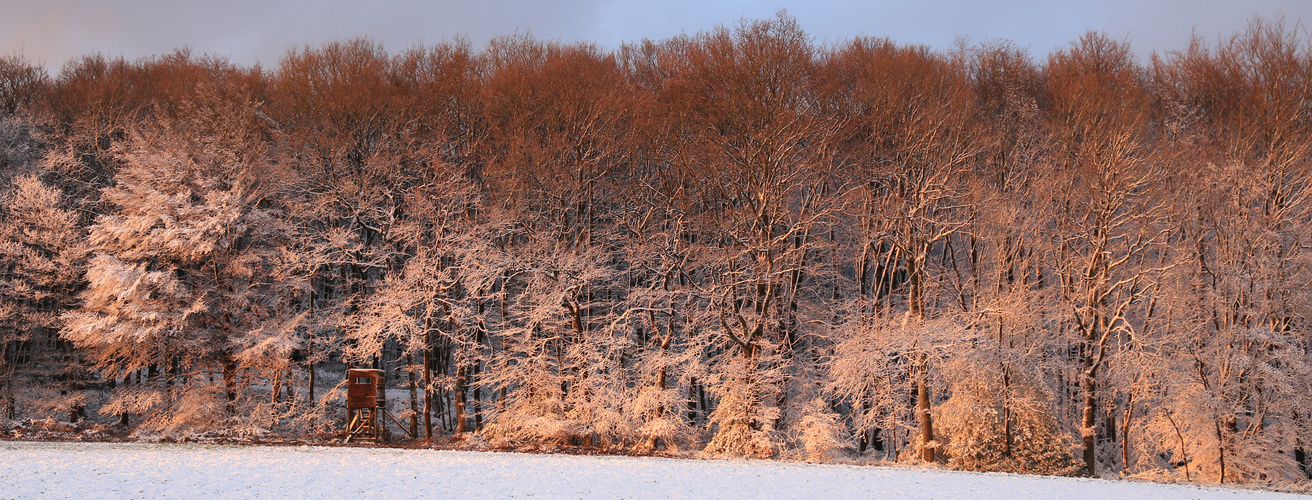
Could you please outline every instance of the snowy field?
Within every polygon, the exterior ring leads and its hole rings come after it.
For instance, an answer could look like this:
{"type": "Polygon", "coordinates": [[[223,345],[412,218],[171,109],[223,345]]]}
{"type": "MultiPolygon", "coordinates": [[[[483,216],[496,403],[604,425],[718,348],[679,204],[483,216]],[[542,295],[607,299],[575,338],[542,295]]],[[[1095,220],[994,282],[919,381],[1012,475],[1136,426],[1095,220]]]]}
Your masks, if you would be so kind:
{"type": "Polygon", "coordinates": [[[735,461],[353,448],[8,442],[0,442],[0,498],[526,498],[1042,498],[1052,500],[1141,498],[1172,499],[1308,498],[1291,494],[1131,482],[911,469],[751,461],[735,461]]]}

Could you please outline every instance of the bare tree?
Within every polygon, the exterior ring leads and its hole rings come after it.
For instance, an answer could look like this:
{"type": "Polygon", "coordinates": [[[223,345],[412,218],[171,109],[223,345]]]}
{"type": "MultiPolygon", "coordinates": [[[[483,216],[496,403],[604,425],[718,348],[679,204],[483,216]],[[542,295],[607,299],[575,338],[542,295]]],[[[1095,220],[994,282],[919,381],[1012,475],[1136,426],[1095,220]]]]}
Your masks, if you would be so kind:
{"type": "Polygon", "coordinates": [[[1049,251],[1070,320],[1078,339],[1075,346],[1080,384],[1084,400],[1080,428],[1084,444],[1084,459],[1088,474],[1096,474],[1096,446],[1100,372],[1126,341],[1142,329],[1142,316],[1136,316],[1136,308],[1145,304],[1140,299],[1150,292],[1164,263],[1160,253],[1170,251],[1162,245],[1170,228],[1164,224],[1166,200],[1153,195],[1161,187],[1161,165],[1152,160],[1146,133],[1148,107],[1140,76],[1128,45],[1091,31],[1070,47],[1051,56],[1046,70],[1055,130],[1058,135],[1061,170],[1047,190],[1055,195],[1050,204],[1054,230],[1053,246],[1049,251]]]}

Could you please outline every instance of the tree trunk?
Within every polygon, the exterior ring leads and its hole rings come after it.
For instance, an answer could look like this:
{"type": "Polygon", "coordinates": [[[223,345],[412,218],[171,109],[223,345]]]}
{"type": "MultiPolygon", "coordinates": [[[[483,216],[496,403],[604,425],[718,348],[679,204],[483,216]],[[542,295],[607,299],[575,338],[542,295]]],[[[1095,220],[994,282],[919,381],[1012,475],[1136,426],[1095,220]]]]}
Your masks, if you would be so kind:
{"type": "Polygon", "coordinates": [[[453,395],[455,399],[455,407],[456,421],[455,430],[456,434],[462,434],[467,432],[467,422],[465,409],[466,402],[467,369],[463,364],[457,368],[455,394],[453,395]]]}
{"type": "MultiPolygon", "coordinates": [[[[656,383],[658,389],[663,393],[667,388],[667,367],[662,365],[658,371],[656,383]]],[[[660,345],[662,356],[663,358],[671,343],[673,332],[666,332],[666,336],[662,338],[660,345]]],[[[663,418],[664,414],[666,410],[663,404],[657,406],[654,418],[663,418]]],[[[658,439],[655,435],[649,438],[648,448],[654,450],[658,444],[658,439]]],[[[654,333],[655,326],[654,313],[649,313],[650,323],[654,333]]]]}
{"type": "Polygon", "coordinates": [[[927,368],[922,365],[917,376],[917,413],[921,430],[920,442],[923,461],[932,463],[935,459],[935,448],[933,447],[934,435],[932,423],[932,417],[930,413],[929,392],[927,385],[926,374],[927,368]]]}
{"type": "Polygon", "coordinates": [[[1004,456],[1011,457],[1013,453],[1014,440],[1012,426],[1012,420],[1010,396],[1010,382],[1009,371],[1004,365],[1003,370],[1003,410],[1004,444],[1004,456]]]}
{"type": "MultiPolygon", "coordinates": [[[[657,388],[662,392],[666,389],[667,381],[667,372],[666,367],[662,366],[658,371],[657,380],[657,388]]],[[[647,445],[648,449],[655,450],[659,443],[659,438],[653,435],[649,437],[647,445]]],[[[659,404],[653,417],[654,418],[659,418],[663,417],[665,411],[665,407],[659,404]]],[[[668,345],[668,342],[664,342],[663,346],[668,345]]]]}
{"type": "MultiPolygon", "coordinates": [[[[1012,412],[1010,383],[1011,385],[1010,372],[1008,363],[1004,361],[1000,366],[1002,374],[1002,405],[1004,444],[1003,456],[1010,458],[1013,453],[1014,442],[1012,424],[1012,412]]],[[[1007,347],[1004,341],[1005,324],[1001,315],[998,319],[998,346],[1001,351],[1007,347]]]]}
{"type": "Polygon", "coordinates": [[[407,353],[406,357],[407,361],[407,371],[409,386],[410,405],[411,409],[409,433],[412,439],[418,437],[418,406],[417,377],[413,369],[414,359],[412,353],[407,353]]]}
{"type": "Polygon", "coordinates": [[[1226,467],[1225,458],[1226,453],[1224,439],[1220,424],[1214,421],[1215,432],[1218,442],[1217,447],[1219,468],[1218,481],[1221,484],[1225,484],[1225,471],[1226,467]]]}
{"type": "MultiPolygon", "coordinates": [[[[119,423],[122,426],[127,427],[129,424],[129,413],[125,411],[120,414],[119,423]]],[[[123,383],[122,385],[126,388],[127,386],[131,385],[132,379],[132,375],[129,373],[124,376],[123,383]]],[[[11,405],[12,403],[12,395],[11,397],[11,405]]]]}
{"type": "Polygon", "coordinates": [[[705,384],[703,382],[697,386],[697,392],[698,406],[700,410],[700,414],[704,421],[706,416],[711,412],[709,405],[708,398],[706,397],[705,384]]]}
{"type": "Polygon", "coordinates": [[[695,392],[697,381],[696,377],[691,377],[688,387],[687,404],[687,417],[689,425],[691,426],[696,424],[697,410],[697,400],[695,392]]]}
{"type": "MultiPolygon", "coordinates": [[[[917,392],[917,413],[921,433],[920,441],[922,460],[926,462],[935,461],[934,435],[930,407],[930,396],[927,384],[928,368],[928,355],[922,352],[919,356],[920,365],[916,376],[917,392]]],[[[908,279],[908,289],[909,315],[923,322],[926,317],[923,302],[923,295],[925,259],[930,249],[930,244],[926,242],[918,242],[911,247],[916,251],[906,259],[908,279]]],[[[908,226],[906,237],[908,241],[914,241],[908,226]]]]}
{"type": "MultiPolygon", "coordinates": [[[[311,327],[307,333],[307,339],[305,345],[306,360],[308,372],[308,402],[310,406],[315,406],[315,385],[316,381],[315,364],[313,357],[312,348],[314,340],[313,330],[311,327]]],[[[315,305],[315,285],[312,284],[312,288],[308,296],[309,303],[308,312],[310,318],[313,318],[315,305]]]]}
{"type": "Polygon", "coordinates": [[[473,365],[473,376],[472,381],[474,382],[472,390],[474,406],[473,410],[475,423],[474,430],[477,432],[481,432],[483,428],[482,401],[481,396],[481,389],[478,382],[481,371],[479,361],[473,365]]]}
{"type": "Polygon", "coordinates": [[[312,360],[307,362],[308,376],[308,402],[312,407],[315,403],[315,393],[316,375],[315,364],[312,360]]]}
{"type": "Polygon", "coordinates": [[[222,362],[223,370],[222,376],[225,390],[226,400],[225,410],[227,415],[231,416],[236,414],[235,404],[236,396],[236,384],[237,368],[235,360],[229,355],[225,354],[222,362]]]}
{"type": "Polygon", "coordinates": [[[1130,464],[1128,451],[1129,445],[1129,431],[1134,410],[1134,392],[1131,390],[1128,397],[1128,408],[1123,418],[1121,435],[1122,449],[1123,470],[1127,475],[1130,471],[1130,464]]]}
{"type": "Polygon", "coordinates": [[[1096,476],[1096,439],[1095,424],[1097,400],[1096,395],[1096,382],[1093,373],[1086,373],[1083,381],[1085,396],[1081,431],[1083,438],[1083,456],[1087,471],[1090,476],[1096,476]]]}
{"type": "Polygon", "coordinates": [[[282,371],[279,367],[270,379],[271,383],[271,404],[277,406],[281,399],[282,383],[282,371]]]}
{"type": "Polygon", "coordinates": [[[1189,465],[1189,461],[1187,452],[1186,443],[1180,431],[1169,410],[1165,412],[1165,416],[1175,432],[1181,449],[1181,461],[1184,465],[1186,477],[1186,481],[1191,481],[1191,475],[1189,465]]]}
{"type": "Polygon", "coordinates": [[[425,439],[431,441],[432,437],[432,422],[431,418],[432,408],[432,363],[431,356],[432,350],[431,333],[428,333],[423,354],[424,374],[424,413],[425,439]]]}
{"type": "Polygon", "coordinates": [[[284,384],[286,397],[286,401],[291,402],[295,400],[295,387],[294,370],[292,366],[288,366],[284,371],[286,375],[286,380],[284,384]]]}

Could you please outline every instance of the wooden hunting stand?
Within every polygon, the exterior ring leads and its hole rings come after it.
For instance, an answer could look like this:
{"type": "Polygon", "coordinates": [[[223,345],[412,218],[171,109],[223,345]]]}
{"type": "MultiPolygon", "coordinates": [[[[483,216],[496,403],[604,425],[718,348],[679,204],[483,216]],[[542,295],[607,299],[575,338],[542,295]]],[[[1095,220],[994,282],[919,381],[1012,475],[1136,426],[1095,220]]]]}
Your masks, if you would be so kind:
{"type": "Polygon", "coordinates": [[[385,442],[387,437],[385,409],[385,397],[382,371],[375,369],[348,369],[347,399],[348,417],[347,435],[344,442],[350,442],[352,438],[371,439],[375,442],[385,442]]]}

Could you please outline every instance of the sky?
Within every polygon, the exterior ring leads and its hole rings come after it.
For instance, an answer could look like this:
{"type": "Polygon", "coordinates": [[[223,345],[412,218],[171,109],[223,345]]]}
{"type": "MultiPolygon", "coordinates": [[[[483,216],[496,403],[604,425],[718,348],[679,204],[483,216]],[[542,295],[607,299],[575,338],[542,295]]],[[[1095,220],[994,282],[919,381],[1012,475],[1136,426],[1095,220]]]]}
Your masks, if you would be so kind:
{"type": "Polygon", "coordinates": [[[948,49],[962,36],[969,42],[1009,39],[1039,59],[1090,30],[1101,30],[1119,39],[1127,39],[1142,61],[1152,53],[1183,49],[1193,33],[1213,42],[1241,30],[1252,17],[1283,14],[1289,22],[1312,22],[1312,0],[1023,0],[1001,1],[936,0],[791,0],[785,1],[637,0],[113,0],[0,0],[0,56],[17,54],[43,65],[54,74],[70,58],[94,52],[131,59],[164,54],[186,45],[196,54],[222,55],[239,64],[272,68],[289,49],[367,35],[393,51],[465,37],[477,48],[495,36],[527,32],[537,38],[567,42],[589,41],[611,49],[624,42],[692,34],[745,19],[769,18],[783,8],[819,43],[836,43],[858,36],[888,37],[897,42],[948,49]]]}

